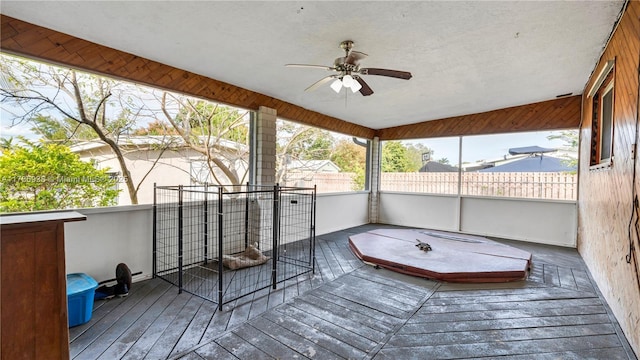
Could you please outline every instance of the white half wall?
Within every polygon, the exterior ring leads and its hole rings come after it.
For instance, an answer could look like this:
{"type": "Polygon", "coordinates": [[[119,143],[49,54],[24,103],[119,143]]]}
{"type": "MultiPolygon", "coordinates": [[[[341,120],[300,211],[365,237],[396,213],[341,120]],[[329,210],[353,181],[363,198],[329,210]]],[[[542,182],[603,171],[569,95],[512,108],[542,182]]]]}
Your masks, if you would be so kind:
{"type": "Polygon", "coordinates": [[[437,195],[428,195],[416,193],[392,193],[380,192],[380,198],[379,221],[385,224],[453,231],[458,231],[458,200],[457,196],[437,195]]]}
{"type": "Polygon", "coordinates": [[[318,194],[316,200],[316,235],[324,234],[369,223],[368,222],[368,210],[369,192],[356,192],[352,193],[344,193],[318,194]]]}
{"type": "Polygon", "coordinates": [[[481,235],[498,237],[568,247],[576,247],[577,217],[577,206],[575,202],[565,201],[550,201],[526,199],[463,197],[461,209],[461,231],[481,235]]]}
{"type": "Polygon", "coordinates": [[[465,197],[412,193],[380,192],[380,222],[387,224],[452,231],[487,236],[569,247],[576,247],[577,215],[577,206],[575,202],[567,201],[486,197],[465,197]]]}
{"type": "MultiPolygon", "coordinates": [[[[115,277],[115,266],[122,261],[129,266],[132,272],[142,271],[142,275],[136,276],[133,280],[140,280],[152,277],[152,249],[153,213],[151,205],[138,205],[101,208],[79,209],[78,212],[87,216],[87,221],[75,222],[65,224],[66,273],[80,272],[88,274],[99,282],[115,277]]],[[[322,234],[368,223],[368,202],[369,194],[365,192],[351,193],[321,194],[316,197],[316,234],[322,234]]]]}
{"type": "Polygon", "coordinates": [[[134,277],[134,281],[152,277],[152,205],[138,205],[103,208],[81,209],[76,211],[87,216],[87,221],[69,223],[65,224],[66,273],[82,272],[89,275],[99,282],[105,280],[115,278],[115,269],[118,263],[122,262],[127,264],[133,273],[142,271],[142,275],[134,277]]]}

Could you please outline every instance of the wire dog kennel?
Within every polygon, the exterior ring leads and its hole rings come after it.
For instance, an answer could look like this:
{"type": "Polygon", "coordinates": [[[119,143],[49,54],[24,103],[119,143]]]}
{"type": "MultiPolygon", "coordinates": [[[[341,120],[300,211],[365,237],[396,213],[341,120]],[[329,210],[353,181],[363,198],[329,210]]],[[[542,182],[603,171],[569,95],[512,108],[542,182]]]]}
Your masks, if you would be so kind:
{"type": "Polygon", "coordinates": [[[207,185],[201,186],[154,186],[153,228],[153,274],[178,287],[179,292],[185,291],[213,302],[221,309],[223,305],[239,298],[269,287],[277,288],[277,284],[300,275],[315,271],[315,214],[316,188],[307,188],[248,185],[228,186],[207,185]]]}

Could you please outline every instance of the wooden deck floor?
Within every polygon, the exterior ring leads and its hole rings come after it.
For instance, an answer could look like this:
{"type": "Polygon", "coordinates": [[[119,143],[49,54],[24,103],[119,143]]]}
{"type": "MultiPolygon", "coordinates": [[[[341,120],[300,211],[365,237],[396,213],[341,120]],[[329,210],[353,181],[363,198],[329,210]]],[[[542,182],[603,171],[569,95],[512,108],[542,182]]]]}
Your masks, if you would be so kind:
{"type": "Polygon", "coordinates": [[[216,311],[216,305],[185,293],[179,295],[176,288],[159,279],[136,283],[128,297],[96,302],[90,323],[70,329],[70,350],[72,359],[305,359],[456,359],[469,358],[532,359],[636,359],[614,318],[593,284],[576,250],[516,242],[508,243],[533,253],[533,267],[528,281],[498,284],[448,284],[412,277],[365,265],[352,254],[348,247],[348,235],[382,227],[375,225],[367,225],[317,237],[317,269],[315,276],[304,275],[289,281],[275,291],[267,289],[229,304],[221,311],[216,311]]]}

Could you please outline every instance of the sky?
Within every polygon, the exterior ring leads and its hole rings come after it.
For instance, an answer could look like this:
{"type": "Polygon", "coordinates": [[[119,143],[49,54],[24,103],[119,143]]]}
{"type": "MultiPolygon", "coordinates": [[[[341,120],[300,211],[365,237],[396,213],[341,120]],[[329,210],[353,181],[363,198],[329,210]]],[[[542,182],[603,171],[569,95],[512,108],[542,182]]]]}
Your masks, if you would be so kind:
{"type": "MultiPolygon", "coordinates": [[[[474,162],[482,160],[492,160],[500,158],[508,154],[509,148],[531,146],[538,146],[548,148],[561,148],[567,145],[561,140],[550,140],[546,137],[552,134],[560,134],[560,131],[539,131],[533,132],[487,135],[467,136],[463,137],[462,146],[462,162],[474,162]]],[[[459,156],[459,148],[458,137],[425,139],[406,141],[404,143],[420,143],[433,150],[432,160],[447,158],[451,164],[456,164],[459,156]]]]}

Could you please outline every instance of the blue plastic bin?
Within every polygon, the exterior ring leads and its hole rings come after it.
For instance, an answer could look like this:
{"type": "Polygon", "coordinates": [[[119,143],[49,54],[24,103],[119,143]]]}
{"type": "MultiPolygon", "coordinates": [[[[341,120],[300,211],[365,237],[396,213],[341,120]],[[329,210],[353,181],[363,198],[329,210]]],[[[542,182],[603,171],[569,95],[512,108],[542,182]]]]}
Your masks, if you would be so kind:
{"type": "Polygon", "coordinates": [[[91,320],[95,291],[99,284],[93,278],[86,274],[82,273],[75,273],[71,274],[67,274],[67,290],[68,312],[69,327],[71,327],[83,324],[91,320]]]}

